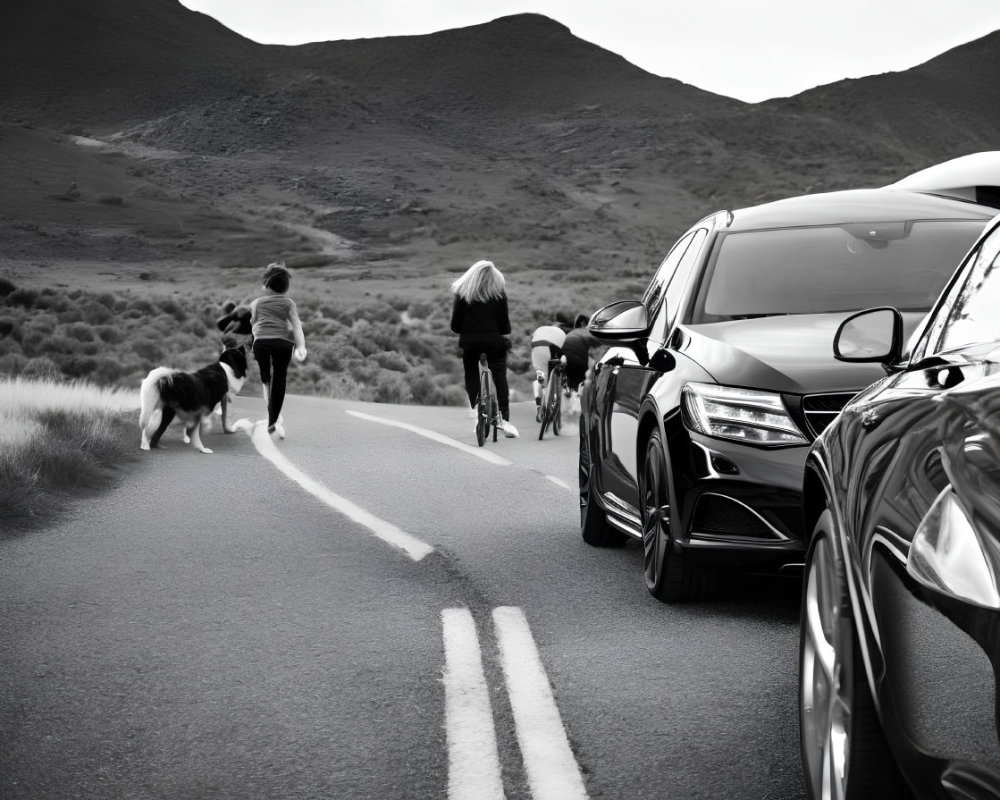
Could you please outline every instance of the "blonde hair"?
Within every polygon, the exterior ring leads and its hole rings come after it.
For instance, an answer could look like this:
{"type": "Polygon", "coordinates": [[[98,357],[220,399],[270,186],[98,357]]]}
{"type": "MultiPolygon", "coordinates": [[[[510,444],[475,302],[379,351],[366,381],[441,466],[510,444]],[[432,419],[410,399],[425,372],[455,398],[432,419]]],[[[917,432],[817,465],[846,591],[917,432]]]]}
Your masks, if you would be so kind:
{"type": "Polygon", "coordinates": [[[475,263],[460,277],[453,282],[451,286],[452,291],[468,303],[483,302],[493,299],[498,299],[504,295],[505,289],[505,280],[503,275],[495,266],[492,261],[480,260],[475,263]]]}

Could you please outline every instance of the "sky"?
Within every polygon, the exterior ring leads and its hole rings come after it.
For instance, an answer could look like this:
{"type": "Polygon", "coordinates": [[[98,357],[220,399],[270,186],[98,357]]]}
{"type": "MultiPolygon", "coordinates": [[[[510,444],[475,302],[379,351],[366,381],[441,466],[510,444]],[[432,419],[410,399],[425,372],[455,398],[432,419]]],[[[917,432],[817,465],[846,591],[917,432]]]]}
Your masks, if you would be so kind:
{"type": "Polygon", "coordinates": [[[1000,0],[734,0],[420,0],[180,0],[185,7],[208,14],[245,37],[265,44],[300,44],[308,42],[423,34],[484,23],[503,16],[527,12],[543,14],[567,26],[574,35],[618,54],[650,73],[679,80],[701,89],[748,102],[793,95],[813,87],[845,79],[905,70],[1000,28],[1000,0]]]}

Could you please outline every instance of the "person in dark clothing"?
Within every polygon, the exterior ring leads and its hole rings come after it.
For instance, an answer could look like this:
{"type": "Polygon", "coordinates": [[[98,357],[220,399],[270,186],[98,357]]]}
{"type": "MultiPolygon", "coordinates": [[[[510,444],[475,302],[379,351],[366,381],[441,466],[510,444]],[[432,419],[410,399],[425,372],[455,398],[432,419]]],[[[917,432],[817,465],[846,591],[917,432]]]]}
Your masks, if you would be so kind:
{"type": "Polygon", "coordinates": [[[580,314],[576,319],[574,328],[565,337],[562,347],[562,353],[566,358],[566,374],[569,387],[572,391],[577,391],[580,385],[584,380],[590,364],[590,351],[602,347],[602,343],[591,334],[587,326],[589,318],[580,314]]]}
{"type": "Polygon", "coordinates": [[[497,390],[498,402],[503,422],[501,429],[507,438],[516,438],[519,432],[509,421],[509,393],[507,377],[507,341],[505,337],[511,333],[511,328],[504,277],[491,261],[479,260],[451,285],[454,297],[450,329],[459,335],[459,346],[462,350],[466,390],[471,408],[475,407],[479,391],[479,379],[478,366],[480,354],[485,354],[497,390]]]}
{"type": "Polygon", "coordinates": [[[245,349],[249,350],[252,343],[252,334],[251,311],[250,306],[238,305],[231,301],[227,301],[223,307],[224,315],[216,321],[217,328],[223,333],[223,342],[235,345],[243,345],[245,349]]]}

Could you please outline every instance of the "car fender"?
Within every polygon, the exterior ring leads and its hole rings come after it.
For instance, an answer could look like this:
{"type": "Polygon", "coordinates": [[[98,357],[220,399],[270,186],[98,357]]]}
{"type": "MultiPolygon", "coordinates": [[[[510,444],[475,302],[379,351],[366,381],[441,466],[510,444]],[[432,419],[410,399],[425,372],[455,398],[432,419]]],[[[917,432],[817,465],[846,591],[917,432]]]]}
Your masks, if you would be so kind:
{"type": "MultiPolygon", "coordinates": [[[[803,482],[804,537],[807,553],[811,544],[815,524],[824,510],[830,509],[837,535],[832,540],[836,555],[841,563],[846,563],[848,524],[842,513],[843,505],[842,498],[837,490],[825,444],[825,434],[813,444],[807,456],[803,482]]],[[[881,715],[880,700],[875,678],[884,672],[884,660],[873,608],[867,591],[859,585],[858,577],[854,570],[845,569],[845,577],[850,598],[853,621],[858,632],[867,681],[877,709],[881,715]]]]}

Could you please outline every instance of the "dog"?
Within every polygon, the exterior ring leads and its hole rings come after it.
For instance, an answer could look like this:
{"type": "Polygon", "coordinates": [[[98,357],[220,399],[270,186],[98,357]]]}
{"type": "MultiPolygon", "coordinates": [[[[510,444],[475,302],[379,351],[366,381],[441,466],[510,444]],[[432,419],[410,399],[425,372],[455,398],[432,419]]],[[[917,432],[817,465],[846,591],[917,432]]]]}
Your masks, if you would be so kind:
{"type": "Polygon", "coordinates": [[[226,345],[217,362],[194,372],[186,372],[166,367],[158,367],[149,372],[140,387],[140,408],[141,450],[147,450],[157,447],[162,434],[176,415],[185,425],[184,442],[190,442],[200,452],[209,454],[214,452],[202,444],[200,436],[202,419],[208,417],[216,406],[221,404],[223,428],[228,433],[232,432],[227,423],[227,407],[230,396],[238,394],[247,376],[247,359],[244,347],[226,345]]]}

